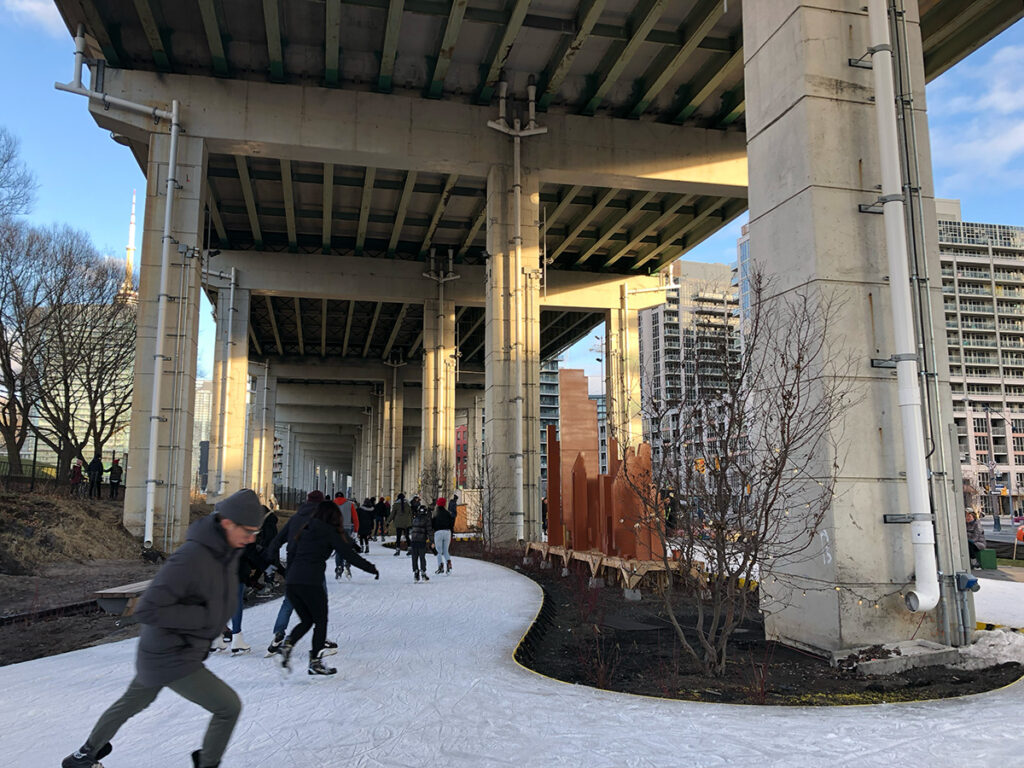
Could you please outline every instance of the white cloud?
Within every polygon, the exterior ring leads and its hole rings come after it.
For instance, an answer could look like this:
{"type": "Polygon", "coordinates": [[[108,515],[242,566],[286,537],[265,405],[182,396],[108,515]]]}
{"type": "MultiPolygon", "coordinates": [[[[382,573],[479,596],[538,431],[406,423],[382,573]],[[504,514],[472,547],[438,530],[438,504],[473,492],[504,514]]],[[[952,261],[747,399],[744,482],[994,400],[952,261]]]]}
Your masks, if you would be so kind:
{"type": "Polygon", "coordinates": [[[928,104],[932,143],[932,159],[935,172],[937,194],[961,194],[1024,187],[1024,81],[1019,77],[1024,68],[1024,44],[1005,44],[992,50],[987,47],[941,77],[928,88],[928,104]]]}
{"type": "Polygon", "coordinates": [[[0,7],[6,15],[17,23],[39,27],[48,34],[55,37],[67,37],[68,31],[53,1],[54,0],[0,0],[0,7]]]}

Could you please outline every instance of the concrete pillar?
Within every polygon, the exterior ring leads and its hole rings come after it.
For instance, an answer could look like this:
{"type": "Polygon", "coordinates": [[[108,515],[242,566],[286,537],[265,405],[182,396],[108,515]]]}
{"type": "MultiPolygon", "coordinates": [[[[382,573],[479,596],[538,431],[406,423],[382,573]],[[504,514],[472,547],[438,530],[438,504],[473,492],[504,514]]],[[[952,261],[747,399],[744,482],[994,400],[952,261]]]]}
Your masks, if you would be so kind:
{"type": "MultiPolygon", "coordinates": [[[[882,216],[858,212],[858,204],[875,202],[880,174],[872,71],[849,66],[848,60],[862,58],[868,46],[868,19],[859,2],[847,0],[746,0],[743,4],[748,153],[750,178],[750,259],[773,277],[772,292],[838,296],[841,304],[830,325],[833,347],[853,356],[860,398],[846,410],[838,457],[822,450],[815,473],[826,477],[834,459],[841,468],[836,494],[814,548],[807,556],[778,569],[791,573],[782,589],[769,579],[762,581],[763,599],[778,600],[766,618],[767,636],[826,652],[858,645],[918,638],[942,641],[953,606],[921,616],[906,610],[900,593],[915,577],[909,525],[885,525],[882,514],[907,511],[903,452],[895,375],[869,365],[872,358],[889,358],[894,344],[882,216]]],[[[916,1],[907,0],[911,64],[927,232],[935,230],[921,45],[916,1]]],[[[946,477],[933,484],[935,514],[955,509],[946,434],[936,434],[936,449],[946,454],[946,477]]],[[[935,238],[929,237],[926,257],[932,277],[931,289],[941,324],[940,268],[935,238]]],[[[940,401],[949,403],[948,371],[944,342],[939,349],[940,401]]],[[[950,572],[949,552],[960,542],[939,541],[939,571],[950,572]]],[[[960,515],[950,529],[957,538],[964,527],[960,515]]],[[[945,331],[932,319],[939,340],[945,331]]]]}
{"type": "Polygon", "coordinates": [[[393,500],[402,489],[403,438],[404,420],[404,376],[405,366],[395,366],[391,377],[385,379],[383,403],[387,417],[387,427],[384,437],[384,481],[382,493],[393,500]]]}
{"type": "MultiPolygon", "coordinates": [[[[165,302],[165,354],[172,359],[158,362],[162,375],[160,414],[151,413],[158,315],[169,135],[155,133],[150,137],[143,239],[139,262],[139,295],[129,450],[125,481],[124,526],[137,536],[144,533],[148,482],[158,483],[154,515],[154,546],[169,551],[183,541],[189,521],[191,459],[193,432],[200,282],[198,259],[178,252],[177,248],[170,248],[169,292],[179,301],[165,302]],[[156,477],[148,478],[150,426],[158,428],[156,477]]],[[[176,179],[178,183],[171,227],[174,238],[188,249],[202,246],[207,151],[203,139],[186,136],[179,138],[176,179]]]]}
{"type": "Polygon", "coordinates": [[[352,477],[352,483],[356,496],[361,499],[367,495],[363,482],[362,465],[362,428],[358,426],[353,442],[352,477]]]}
{"type": "Polygon", "coordinates": [[[432,298],[424,302],[422,382],[421,493],[435,496],[449,494],[454,485],[455,367],[455,302],[447,299],[432,298]]]}
{"type": "Polygon", "coordinates": [[[620,453],[627,447],[637,447],[643,441],[642,416],[640,386],[639,329],[639,313],[629,308],[628,286],[624,283],[620,287],[620,306],[608,312],[605,323],[605,383],[608,435],[618,441],[620,453]]]}
{"type": "Polygon", "coordinates": [[[268,505],[273,492],[273,482],[272,478],[274,437],[277,386],[276,379],[271,373],[269,363],[250,364],[250,369],[255,376],[255,387],[250,408],[251,420],[249,431],[251,438],[251,479],[248,485],[260,496],[262,502],[268,505]]]}
{"type": "Polygon", "coordinates": [[[248,380],[248,324],[250,300],[249,290],[235,288],[232,305],[232,291],[226,285],[218,291],[213,379],[213,400],[210,453],[213,470],[213,479],[208,497],[212,503],[245,487],[246,424],[248,380]]]}
{"type": "Polygon", "coordinates": [[[494,166],[489,172],[487,182],[487,275],[485,335],[485,432],[484,523],[495,541],[509,542],[516,539],[519,519],[522,514],[523,536],[528,540],[540,540],[539,395],[539,305],[537,276],[539,267],[539,189],[537,176],[528,169],[523,169],[520,220],[522,262],[517,276],[515,266],[513,170],[505,166],[494,166]],[[524,453],[523,508],[518,508],[515,475],[515,430],[521,430],[524,453]],[[517,400],[523,398],[522,421],[518,421],[517,400]],[[521,376],[522,387],[517,386],[517,379],[521,376]]]}
{"type": "Polygon", "coordinates": [[[466,477],[466,488],[476,488],[481,487],[482,437],[484,402],[484,396],[476,396],[472,406],[467,409],[467,445],[466,460],[467,464],[466,477]]]}

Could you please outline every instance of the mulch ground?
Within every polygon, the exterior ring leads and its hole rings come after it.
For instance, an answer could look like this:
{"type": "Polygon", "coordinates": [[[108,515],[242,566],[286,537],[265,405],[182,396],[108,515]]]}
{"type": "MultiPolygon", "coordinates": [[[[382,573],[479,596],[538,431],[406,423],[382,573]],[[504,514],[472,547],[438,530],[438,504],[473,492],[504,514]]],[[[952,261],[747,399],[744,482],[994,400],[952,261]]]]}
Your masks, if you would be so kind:
{"type": "MultiPolygon", "coordinates": [[[[824,659],[765,639],[763,625],[758,616],[750,617],[735,633],[728,647],[726,671],[721,677],[708,677],[679,644],[660,596],[645,591],[640,602],[626,600],[621,587],[590,588],[586,566],[563,577],[559,566],[542,570],[538,561],[525,565],[518,552],[484,554],[477,546],[460,543],[458,555],[466,555],[472,546],[474,555],[512,567],[537,582],[545,592],[545,606],[537,625],[520,650],[520,661],[537,672],[570,683],[589,685],[620,692],[688,700],[743,704],[796,705],[864,704],[946,698],[991,690],[1010,684],[1024,675],[1024,667],[1015,662],[973,672],[944,667],[926,667],[888,676],[865,678],[852,671],[833,667],[824,659]]],[[[696,626],[696,609],[692,599],[680,596],[673,603],[677,619],[685,629],[696,626]]]]}

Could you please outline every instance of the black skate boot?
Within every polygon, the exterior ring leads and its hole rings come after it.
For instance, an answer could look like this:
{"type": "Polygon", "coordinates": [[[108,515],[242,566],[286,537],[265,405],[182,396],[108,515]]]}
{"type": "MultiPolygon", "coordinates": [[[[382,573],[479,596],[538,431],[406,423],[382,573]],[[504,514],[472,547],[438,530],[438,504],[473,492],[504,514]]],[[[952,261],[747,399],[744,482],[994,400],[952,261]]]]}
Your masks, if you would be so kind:
{"type": "Polygon", "coordinates": [[[284,639],[284,633],[277,633],[274,637],[267,649],[266,657],[270,657],[279,653],[284,639]]]}
{"type": "Polygon", "coordinates": [[[424,582],[429,581],[429,578],[425,570],[422,575],[422,578],[424,582]]]}
{"type": "Polygon", "coordinates": [[[452,570],[452,564],[449,560],[446,564],[446,574],[450,574],[452,570]]]}
{"type": "Polygon", "coordinates": [[[414,571],[414,579],[415,583],[420,581],[420,576],[419,571],[414,571]]]}
{"type": "Polygon", "coordinates": [[[443,574],[444,571],[443,566],[439,565],[435,571],[435,575],[439,575],[443,574]]]}
{"type": "Polygon", "coordinates": [[[321,660],[325,656],[332,656],[338,652],[338,644],[332,640],[324,640],[324,646],[320,653],[321,660]]]}
{"type": "Polygon", "coordinates": [[[340,566],[336,566],[335,570],[335,574],[336,580],[340,580],[342,577],[344,569],[340,566]]]}
{"type": "Polygon", "coordinates": [[[291,643],[286,640],[281,646],[279,652],[279,659],[282,669],[287,672],[291,672],[290,663],[290,658],[293,647],[291,643]]]}
{"type": "Polygon", "coordinates": [[[319,656],[315,655],[311,651],[308,669],[308,675],[334,675],[338,671],[334,668],[328,667],[319,656]]]}
{"type": "Polygon", "coordinates": [[[65,758],[62,762],[62,768],[103,768],[101,763],[97,762],[112,751],[112,746],[109,742],[98,750],[94,750],[88,742],[81,747],[81,748],[65,758]]]}
{"type": "Polygon", "coordinates": [[[201,751],[196,749],[191,755],[193,763],[193,768],[219,768],[220,763],[209,765],[203,765],[200,761],[201,751]]]}

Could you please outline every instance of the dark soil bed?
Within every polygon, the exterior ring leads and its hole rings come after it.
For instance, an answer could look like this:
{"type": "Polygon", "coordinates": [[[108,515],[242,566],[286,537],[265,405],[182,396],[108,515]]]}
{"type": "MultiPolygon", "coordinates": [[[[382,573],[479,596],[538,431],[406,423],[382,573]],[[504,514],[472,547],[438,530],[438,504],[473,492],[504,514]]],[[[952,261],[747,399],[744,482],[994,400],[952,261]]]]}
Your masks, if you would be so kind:
{"type": "MultiPolygon", "coordinates": [[[[536,561],[526,566],[518,553],[486,554],[477,548],[474,555],[517,569],[538,583],[545,592],[544,609],[517,654],[521,663],[535,671],[563,681],[629,693],[679,699],[740,704],[809,705],[864,704],[945,698],[987,691],[1010,684],[1024,675],[1024,667],[1014,662],[972,672],[944,667],[926,667],[884,677],[865,678],[854,672],[832,667],[826,660],[765,639],[763,625],[756,616],[737,629],[729,646],[726,673],[720,677],[706,677],[697,663],[680,647],[659,596],[645,591],[640,602],[626,600],[620,586],[589,588],[589,570],[579,569],[562,578],[560,566],[543,570],[536,561]]],[[[680,597],[674,604],[679,623],[685,628],[696,625],[696,610],[691,600],[680,597]]],[[[466,542],[458,545],[462,556],[472,545],[466,542]]]]}

